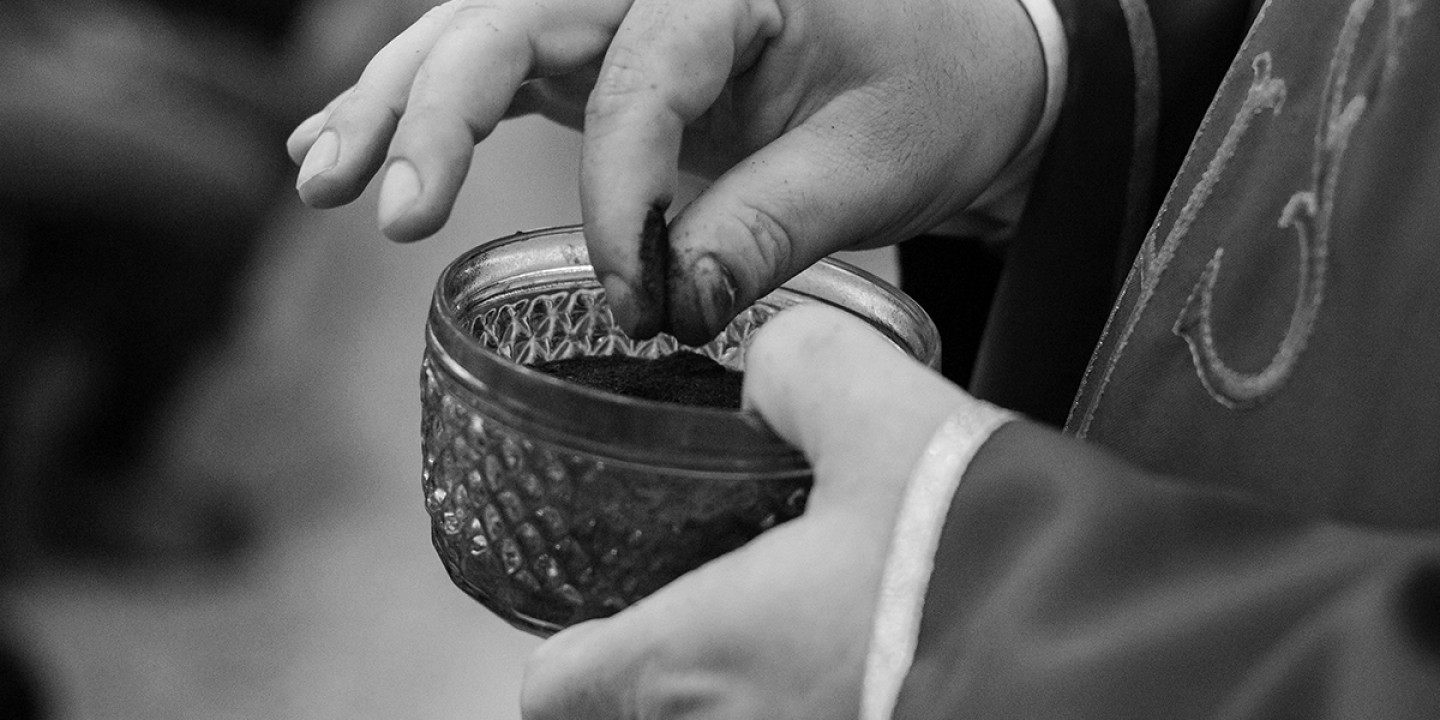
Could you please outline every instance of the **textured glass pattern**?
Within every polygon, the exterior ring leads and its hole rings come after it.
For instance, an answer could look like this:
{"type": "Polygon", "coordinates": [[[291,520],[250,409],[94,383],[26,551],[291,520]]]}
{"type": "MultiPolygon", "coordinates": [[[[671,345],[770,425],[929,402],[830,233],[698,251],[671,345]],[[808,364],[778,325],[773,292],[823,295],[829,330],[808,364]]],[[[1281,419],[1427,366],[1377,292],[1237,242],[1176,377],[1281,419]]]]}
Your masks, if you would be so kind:
{"type": "MultiPolygon", "coordinates": [[[[509,359],[526,365],[578,356],[622,354],[650,358],[660,357],[682,348],[676,339],[664,333],[645,341],[634,341],[616,327],[609,309],[603,299],[603,290],[597,286],[559,290],[507,302],[479,313],[468,329],[482,344],[509,359]]],[[[693,349],[737,370],[743,365],[740,355],[745,337],[778,310],[767,304],[755,304],[733,320],[722,334],[704,346],[693,349]]]]}
{"type": "MultiPolygon", "coordinates": [[[[422,373],[423,489],[436,549],[456,585],[519,628],[544,635],[581,620],[612,614],[706,561],[743,544],[759,532],[802,513],[809,484],[808,477],[783,480],[691,475],[659,464],[619,463],[543,439],[544,434],[489,413],[485,396],[451,376],[433,346],[426,352],[422,373]]],[[[625,354],[656,358],[680,347],[669,335],[635,343],[614,326],[599,287],[582,287],[506,297],[461,313],[464,326],[486,347],[523,365],[582,355],[625,354]]],[[[725,333],[698,351],[739,369],[744,338],[776,311],[772,306],[756,306],[733,322],[725,333]]]]}

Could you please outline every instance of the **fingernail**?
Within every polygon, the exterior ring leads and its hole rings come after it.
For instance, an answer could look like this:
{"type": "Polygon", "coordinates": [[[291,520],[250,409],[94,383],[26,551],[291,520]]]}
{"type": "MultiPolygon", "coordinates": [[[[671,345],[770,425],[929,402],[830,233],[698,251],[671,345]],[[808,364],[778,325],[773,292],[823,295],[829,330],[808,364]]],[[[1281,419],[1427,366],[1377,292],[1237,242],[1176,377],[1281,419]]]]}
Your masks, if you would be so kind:
{"type": "Polygon", "coordinates": [[[729,269],[710,253],[698,258],[692,268],[692,277],[696,287],[701,313],[709,333],[717,333],[724,329],[734,315],[737,296],[736,283],[729,269]]]}
{"type": "Polygon", "coordinates": [[[339,147],[339,141],[338,134],[332,129],[321,134],[316,140],[306,155],[299,171],[296,186],[298,188],[317,175],[333,168],[338,161],[339,147]]]}
{"type": "Polygon", "coordinates": [[[290,135],[290,139],[298,139],[318,132],[328,116],[328,112],[322,111],[314,114],[306,119],[296,126],[290,135]]]}
{"type": "Polygon", "coordinates": [[[400,218],[402,214],[412,206],[419,197],[422,189],[420,179],[413,165],[408,161],[401,159],[391,162],[383,181],[378,202],[379,221],[382,228],[388,227],[400,218]]]}
{"type": "Polygon", "coordinates": [[[605,291],[607,302],[611,310],[614,321],[623,329],[627,328],[632,329],[636,327],[639,317],[631,288],[622,278],[615,274],[607,273],[600,277],[600,281],[605,291]]]}

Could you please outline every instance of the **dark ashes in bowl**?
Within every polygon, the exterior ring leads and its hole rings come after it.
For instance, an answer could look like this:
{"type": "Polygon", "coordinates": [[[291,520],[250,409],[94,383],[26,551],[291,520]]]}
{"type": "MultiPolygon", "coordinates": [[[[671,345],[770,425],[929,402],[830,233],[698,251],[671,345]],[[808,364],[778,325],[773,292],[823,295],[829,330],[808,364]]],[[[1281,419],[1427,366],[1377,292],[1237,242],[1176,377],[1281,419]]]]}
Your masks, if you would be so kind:
{"type": "Polygon", "coordinates": [[[699,353],[681,350],[653,359],[625,355],[581,356],[535,364],[534,368],[565,380],[596,389],[640,399],[725,409],[740,409],[742,402],[743,373],[730,369],[699,353]]]}

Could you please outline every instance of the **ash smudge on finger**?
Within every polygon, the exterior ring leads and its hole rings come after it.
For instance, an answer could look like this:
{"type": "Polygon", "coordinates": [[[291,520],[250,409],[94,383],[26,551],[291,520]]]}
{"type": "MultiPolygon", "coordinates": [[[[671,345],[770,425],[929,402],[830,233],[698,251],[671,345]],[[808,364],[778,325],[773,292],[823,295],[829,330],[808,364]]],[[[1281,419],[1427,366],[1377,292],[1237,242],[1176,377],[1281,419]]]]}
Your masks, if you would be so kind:
{"type": "Polygon", "coordinates": [[[636,333],[639,338],[648,338],[665,329],[669,321],[669,306],[668,279],[671,262],[671,250],[665,214],[670,202],[668,198],[660,198],[653,201],[642,226],[639,250],[640,274],[640,285],[637,299],[640,306],[641,321],[636,333]]]}

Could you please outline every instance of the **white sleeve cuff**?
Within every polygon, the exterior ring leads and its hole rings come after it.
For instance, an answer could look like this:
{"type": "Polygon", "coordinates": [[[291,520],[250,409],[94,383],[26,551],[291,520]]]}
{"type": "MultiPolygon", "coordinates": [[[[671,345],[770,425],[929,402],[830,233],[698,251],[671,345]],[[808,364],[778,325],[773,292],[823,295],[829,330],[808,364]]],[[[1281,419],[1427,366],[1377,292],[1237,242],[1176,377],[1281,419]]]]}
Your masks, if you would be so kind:
{"type": "Polygon", "coordinates": [[[1041,120],[1020,155],[1035,154],[1044,146],[1054,128],[1065,92],[1068,64],[1068,46],[1063,26],[1053,0],[1019,0],[1029,16],[1037,34],[1044,58],[1046,74],[1046,90],[1041,120]]]}
{"type": "Polygon", "coordinates": [[[979,449],[1001,425],[1018,418],[1014,413],[977,400],[977,406],[968,406],[947,418],[935,432],[912,471],[902,500],[883,571],[862,683],[861,720],[891,720],[901,687],[913,663],[923,606],[943,525],[963,474],[979,449]]]}
{"type": "Polygon", "coordinates": [[[1045,65],[1046,87],[1041,118],[1031,136],[1013,160],[998,174],[996,180],[965,211],[934,229],[934,233],[971,237],[1002,238],[1012,232],[1023,211],[1030,186],[1044,148],[1054,129],[1065,94],[1068,65],[1068,46],[1063,26],[1053,0],[1018,0],[1029,16],[1039,40],[1045,65]]]}

